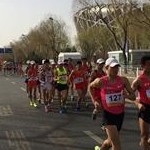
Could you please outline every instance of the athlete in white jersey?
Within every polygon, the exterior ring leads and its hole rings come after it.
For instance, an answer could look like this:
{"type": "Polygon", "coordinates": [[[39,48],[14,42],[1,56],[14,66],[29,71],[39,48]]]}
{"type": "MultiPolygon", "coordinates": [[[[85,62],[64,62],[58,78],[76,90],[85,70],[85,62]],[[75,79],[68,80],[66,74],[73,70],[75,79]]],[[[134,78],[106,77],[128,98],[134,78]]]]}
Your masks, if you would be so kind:
{"type": "Polygon", "coordinates": [[[40,78],[41,86],[43,91],[43,95],[45,108],[45,112],[47,112],[51,111],[51,107],[50,106],[52,100],[52,96],[53,84],[52,86],[53,80],[53,72],[50,66],[49,60],[46,59],[44,62],[43,71],[41,73],[40,78]]]}

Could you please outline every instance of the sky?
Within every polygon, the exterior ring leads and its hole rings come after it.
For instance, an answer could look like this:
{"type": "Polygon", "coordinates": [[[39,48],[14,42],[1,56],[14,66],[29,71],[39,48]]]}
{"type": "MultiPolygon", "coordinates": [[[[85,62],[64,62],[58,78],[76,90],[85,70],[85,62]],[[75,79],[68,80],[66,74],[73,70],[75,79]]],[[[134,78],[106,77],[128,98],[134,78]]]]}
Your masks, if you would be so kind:
{"type": "Polygon", "coordinates": [[[22,34],[28,34],[30,30],[40,23],[43,20],[47,18],[51,15],[54,15],[61,19],[67,24],[69,33],[71,33],[71,38],[72,40],[76,33],[76,30],[73,21],[73,17],[72,4],[73,0],[0,0],[0,46],[6,46],[11,42],[19,40],[22,34]]]}

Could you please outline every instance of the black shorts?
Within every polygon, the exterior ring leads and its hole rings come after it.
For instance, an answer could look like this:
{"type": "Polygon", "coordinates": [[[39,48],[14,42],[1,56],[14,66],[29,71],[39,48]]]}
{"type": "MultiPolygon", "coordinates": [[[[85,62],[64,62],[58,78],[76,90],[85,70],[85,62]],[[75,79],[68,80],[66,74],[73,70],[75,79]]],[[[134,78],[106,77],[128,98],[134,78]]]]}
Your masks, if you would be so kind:
{"type": "Polygon", "coordinates": [[[67,90],[68,88],[68,84],[61,84],[57,83],[56,85],[56,89],[59,91],[67,90]]]}
{"type": "Polygon", "coordinates": [[[38,79],[37,81],[37,85],[40,85],[40,81],[38,79]]]}
{"type": "Polygon", "coordinates": [[[138,116],[138,118],[142,118],[146,123],[150,123],[150,105],[144,104],[142,105],[144,105],[146,109],[143,111],[139,111],[138,116]]]}
{"type": "Polygon", "coordinates": [[[123,123],[124,117],[124,112],[120,114],[113,114],[105,110],[103,110],[102,117],[102,126],[106,127],[104,126],[109,125],[116,125],[117,126],[117,130],[120,131],[123,123]]]}

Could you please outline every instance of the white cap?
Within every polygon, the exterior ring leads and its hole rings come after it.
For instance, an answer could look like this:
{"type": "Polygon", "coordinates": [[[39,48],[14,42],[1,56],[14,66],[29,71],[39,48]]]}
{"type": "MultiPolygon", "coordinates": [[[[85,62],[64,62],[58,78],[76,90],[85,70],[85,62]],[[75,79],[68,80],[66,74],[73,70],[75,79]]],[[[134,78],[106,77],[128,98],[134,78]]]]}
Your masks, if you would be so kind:
{"type": "Polygon", "coordinates": [[[44,63],[45,59],[43,59],[42,62],[43,65],[44,63]]]}
{"type": "Polygon", "coordinates": [[[30,62],[31,65],[35,64],[35,61],[33,60],[31,61],[30,62]]]}
{"type": "Polygon", "coordinates": [[[57,63],[59,64],[57,65],[64,64],[64,62],[60,60],[59,59],[57,63]]]}
{"type": "Polygon", "coordinates": [[[108,66],[113,67],[117,65],[121,66],[120,65],[118,61],[116,60],[118,59],[112,58],[108,58],[105,63],[105,66],[108,66]]]}
{"type": "Polygon", "coordinates": [[[53,61],[52,60],[51,65],[57,64],[53,61]]]}
{"type": "Polygon", "coordinates": [[[30,60],[28,60],[27,59],[26,64],[30,64],[30,60]]]}
{"type": "Polygon", "coordinates": [[[100,64],[105,63],[105,60],[103,59],[98,59],[97,62],[97,64],[100,64]]]}
{"type": "Polygon", "coordinates": [[[50,64],[51,63],[54,62],[54,59],[49,59],[50,64]]]}

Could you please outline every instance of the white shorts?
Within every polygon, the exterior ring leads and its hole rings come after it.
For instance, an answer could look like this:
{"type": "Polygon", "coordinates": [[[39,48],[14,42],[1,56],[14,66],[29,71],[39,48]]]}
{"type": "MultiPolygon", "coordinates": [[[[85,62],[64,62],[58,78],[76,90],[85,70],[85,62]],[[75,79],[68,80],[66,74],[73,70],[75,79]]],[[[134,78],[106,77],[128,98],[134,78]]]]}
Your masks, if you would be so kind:
{"type": "Polygon", "coordinates": [[[52,84],[50,83],[46,83],[41,86],[43,90],[50,91],[52,91],[52,84]]]}

